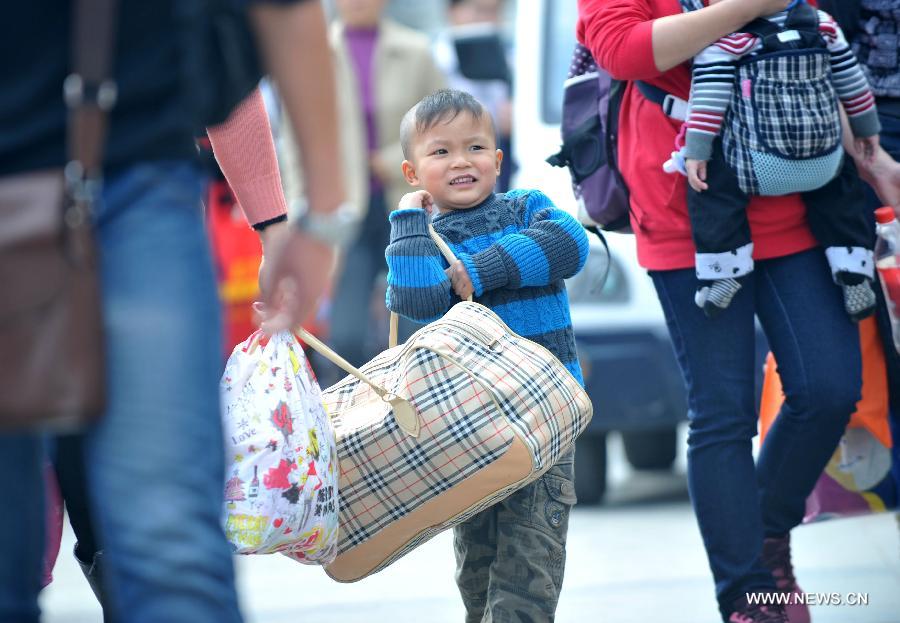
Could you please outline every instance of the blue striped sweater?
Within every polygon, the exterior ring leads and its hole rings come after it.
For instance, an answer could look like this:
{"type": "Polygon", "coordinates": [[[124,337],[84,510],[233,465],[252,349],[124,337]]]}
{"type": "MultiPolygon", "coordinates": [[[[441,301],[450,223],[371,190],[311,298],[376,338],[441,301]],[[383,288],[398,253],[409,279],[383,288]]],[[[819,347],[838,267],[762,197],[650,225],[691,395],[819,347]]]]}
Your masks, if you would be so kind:
{"type": "MultiPolygon", "coordinates": [[[[565,211],[556,208],[545,194],[535,190],[515,190],[502,194],[492,194],[478,206],[436,215],[431,223],[466,267],[474,287],[474,300],[492,309],[518,335],[534,341],[550,350],[583,385],[583,380],[576,352],[567,294],[563,280],[574,275],[584,266],[588,252],[588,241],[582,226],[565,211]]],[[[428,216],[423,209],[402,209],[390,213],[391,239],[386,251],[388,270],[386,303],[389,309],[415,321],[425,323],[438,319],[458,300],[444,271],[448,266],[428,232],[428,216]]]]}

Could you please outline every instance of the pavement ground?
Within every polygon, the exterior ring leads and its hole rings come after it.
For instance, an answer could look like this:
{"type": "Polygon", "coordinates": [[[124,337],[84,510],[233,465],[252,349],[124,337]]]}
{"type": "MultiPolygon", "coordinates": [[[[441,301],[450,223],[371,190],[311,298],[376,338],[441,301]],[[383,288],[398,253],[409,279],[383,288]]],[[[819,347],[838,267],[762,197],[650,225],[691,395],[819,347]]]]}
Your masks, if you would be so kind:
{"type": "MultiPolygon", "coordinates": [[[[687,498],[682,457],[673,473],[660,474],[632,472],[623,462],[618,440],[610,447],[612,483],[607,503],[601,507],[576,509],[571,519],[565,583],[556,618],[559,623],[644,623],[661,619],[671,623],[716,623],[718,619],[711,578],[696,523],[687,498]]],[[[410,623],[461,623],[464,614],[453,579],[452,535],[445,532],[380,573],[355,584],[339,584],[328,578],[320,568],[303,566],[281,556],[239,557],[237,566],[240,598],[248,623],[370,623],[376,621],[404,621],[410,623]]],[[[793,535],[795,568],[802,588],[810,593],[864,594],[869,605],[813,606],[813,623],[900,623],[900,533],[893,513],[852,519],[835,520],[798,528],[793,535]]],[[[44,591],[42,602],[46,623],[100,623],[102,619],[95,601],[71,556],[72,534],[66,530],[53,584],[44,591]]]]}

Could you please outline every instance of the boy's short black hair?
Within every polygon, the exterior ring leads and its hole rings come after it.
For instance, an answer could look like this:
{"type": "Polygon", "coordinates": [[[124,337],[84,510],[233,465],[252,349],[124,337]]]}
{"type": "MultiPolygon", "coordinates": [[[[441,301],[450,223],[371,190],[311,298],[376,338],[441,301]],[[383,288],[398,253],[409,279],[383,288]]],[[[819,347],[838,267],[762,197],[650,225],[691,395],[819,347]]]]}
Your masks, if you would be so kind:
{"type": "Polygon", "coordinates": [[[442,121],[450,121],[463,112],[469,113],[477,120],[481,120],[486,114],[491,124],[491,132],[496,142],[496,131],[493,120],[490,115],[481,103],[469,93],[453,89],[440,89],[428,95],[415,105],[404,115],[400,129],[400,140],[404,158],[409,159],[411,155],[411,144],[414,134],[425,131],[442,121]]]}

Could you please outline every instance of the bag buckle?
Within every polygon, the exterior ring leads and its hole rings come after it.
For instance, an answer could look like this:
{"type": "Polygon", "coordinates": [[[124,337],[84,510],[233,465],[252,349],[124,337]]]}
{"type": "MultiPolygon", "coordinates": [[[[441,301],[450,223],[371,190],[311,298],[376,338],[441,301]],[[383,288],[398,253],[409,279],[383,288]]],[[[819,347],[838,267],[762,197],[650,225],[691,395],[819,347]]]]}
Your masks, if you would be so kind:
{"type": "Polygon", "coordinates": [[[665,114],[671,118],[681,121],[685,120],[687,116],[688,102],[678,97],[667,93],[663,100],[662,107],[665,114]]]}

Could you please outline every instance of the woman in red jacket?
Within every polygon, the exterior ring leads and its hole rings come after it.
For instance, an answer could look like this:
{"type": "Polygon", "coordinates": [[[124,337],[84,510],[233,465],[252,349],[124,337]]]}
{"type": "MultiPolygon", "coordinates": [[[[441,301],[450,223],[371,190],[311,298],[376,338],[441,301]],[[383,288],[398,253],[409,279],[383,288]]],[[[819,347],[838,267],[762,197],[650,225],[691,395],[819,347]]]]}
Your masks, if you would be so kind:
{"type": "MultiPolygon", "coordinates": [[[[758,605],[754,594],[768,592],[797,593],[790,562],[789,533],[803,518],[805,500],[834,450],[860,395],[861,375],[857,329],[844,312],[840,291],[833,284],[825,255],[810,233],[799,196],[753,197],[747,209],[757,271],[747,276],[728,310],[709,320],[693,302],[697,283],[693,265],[694,251],[686,205],[686,184],[683,176],[666,174],[661,167],[671,151],[681,123],[666,116],[660,106],[644,98],[632,82],[625,92],[620,115],[619,164],[631,191],[632,222],[640,264],[649,271],[663,307],[689,395],[690,419],[688,466],[691,497],[712,569],[722,620],[734,623],[809,621],[805,606],[785,612],[780,605],[758,605]],[[786,393],[785,405],[754,466],[751,442],[757,431],[754,379],[754,316],[758,317],[776,357],[786,393]]],[[[685,14],[678,0],[579,0],[578,39],[591,50],[597,62],[619,80],[643,80],[685,100],[690,86],[689,61],[698,51],[760,16],[786,9],[789,0],[723,0],[709,7],[685,14]]]]}

